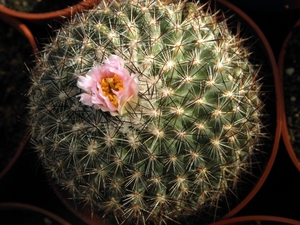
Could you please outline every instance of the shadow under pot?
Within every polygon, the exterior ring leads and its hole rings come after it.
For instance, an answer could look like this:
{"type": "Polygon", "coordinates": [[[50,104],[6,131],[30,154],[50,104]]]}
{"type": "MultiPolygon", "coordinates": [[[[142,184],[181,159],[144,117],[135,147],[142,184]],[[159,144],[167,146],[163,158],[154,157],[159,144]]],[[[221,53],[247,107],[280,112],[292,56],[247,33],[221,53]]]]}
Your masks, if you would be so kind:
{"type": "Polygon", "coordinates": [[[287,150],[290,157],[296,167],[300,172],[300,93],[299,89],[300,83],[300,19],[295,25],[292,30],[288,35],[285,40],[281,50],[278,62],[278,66],[280,75],[281,83],[282,81],[281,88],[282,88],[281,92],[283,96],[284,102],[283,111],[282,136],[287,150]]]}
{"type": "Polygon", "coordinates": [[[17,18],[22,19],[33,22],[38,22],[47,21],[53,19],[64,19],[70,17],[77,12],[80,12],[92,7],[97,4],[100,0],[0,0],[0,14],[8,15],[17,18]]]}
{"type": "Polygon", "coordinates": [[[32,66],[37,48],[34,38],[32,34],[25,24],[14,18],[2,15],[0,15],[0,69],[0,129],[2,132],[0,138],[0,179],[7,173],[17,160],[29,138],[28,128],[25,121],[27,114],[27,103],[28,103],[26,95],[29,87],[29,78],[27,68],[27,66],[32,66]]]}
{"type": "Polygon", "coordinates": [[[249,17],[226,1],[218,1],[216,8],[230,13],[210,14],[216,6],[207,4],[197,9],[193,3],[182,6],[158,4],[143,5],[143,2],[131,1],[122,7],[105,1],[95,10],[75,15],[71,23],[67,23],[39,57],[42,64],[34,69],[31,74],[34,79],[30,101],[32,108],[29,119],[33,133],[32,140],[41,163],[60,198],[80,217],[90,224],[103,224],[107,222],[113,224],[162,224],[175,221],[184,224],[195,224],[211,222],[222,217],[231,217],[247,204],[260,188],[271,170],[277,152],[281,131],[281,99],[278,95],[278,71],[273,53],[263,33],[249,17]],[[254,38],[241,41],[246,34],[254,38]]]}

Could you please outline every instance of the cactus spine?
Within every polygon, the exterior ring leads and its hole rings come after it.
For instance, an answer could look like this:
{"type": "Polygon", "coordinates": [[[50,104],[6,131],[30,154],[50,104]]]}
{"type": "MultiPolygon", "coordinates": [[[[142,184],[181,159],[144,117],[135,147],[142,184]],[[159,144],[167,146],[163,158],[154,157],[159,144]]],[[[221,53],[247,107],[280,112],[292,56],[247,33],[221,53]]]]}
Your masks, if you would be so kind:
{"type": "Polygon", "coordinates": [[[249,158],[258,146],[262,134],[260,121],[262,104],[259,98],[260,88],[257,79],[258,69],[249,62],[249,52],[242,45],[243,41],[229,32],[225,21],[218,21],[215,15],[203,10],[203,6],[182,2],[167,5],[159,1],[129,1],[124,4],[105,1],[90,11],[77,15],[59,30],[56,37],[41,52],[37,66],[32,71],[32,86],[29,94],[30,102],[30,125],[32,129],[32,142],[44,166],[49,173],[76,203],[89,207],[92,213],[100,213],[105,216],[113,215],[117,223],[144,224],[148,222],[155,224],[163,224],[168,221],[179,221],[181,217],[203,213],[207,207],[218,206],[218,201],[224,197],[229,190],[234,190],[243,171],[248,171],[250,166],[249,158]],[[138,101],[135,106],[127,105],[125,114],[117,116],[82,104],[77,97],[83,92],[77,85],[78,76],[84,76],[94,65],[101,65],[110,55],[116,55],[123,59],[126,69],[137,76],[139,88],[138,101]]]}

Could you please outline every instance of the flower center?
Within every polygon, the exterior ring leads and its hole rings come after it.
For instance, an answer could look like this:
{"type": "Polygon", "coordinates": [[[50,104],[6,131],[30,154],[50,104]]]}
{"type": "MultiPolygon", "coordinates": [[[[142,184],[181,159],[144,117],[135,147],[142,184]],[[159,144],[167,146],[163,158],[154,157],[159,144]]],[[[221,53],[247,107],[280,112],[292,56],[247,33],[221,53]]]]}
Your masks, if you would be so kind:
{"type": "Polygon", "coordinates": [[[117,107],[118,105],[117,97],[113,92],[112,90],[117,91],[117,92],[123,90],[123,88],[124,90],[122,78],[121,80],[120,77],[115,74],[113,75],[115,76],[108,78],[102,78],[101,81],[100,85],[102,89],[104,95],[107,96],[110,101],[113,105],[117,107]]]}

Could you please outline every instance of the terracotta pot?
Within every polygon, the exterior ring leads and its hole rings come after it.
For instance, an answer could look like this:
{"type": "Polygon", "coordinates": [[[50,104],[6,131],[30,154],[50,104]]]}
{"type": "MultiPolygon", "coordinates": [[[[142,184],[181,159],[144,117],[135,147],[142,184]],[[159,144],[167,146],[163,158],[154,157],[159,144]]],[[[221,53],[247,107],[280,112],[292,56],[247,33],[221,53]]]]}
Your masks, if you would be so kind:
{"type": "MultiPolygon", "coordinates": [[[[229,218],[233,216],[243,208],[256,194],[260,189],[268,176],[274,163],[277,154],[281,133],[282,113],[282,105],[283,99],[281,95],[280,86],[280,81],[278,75],[278,70],[275,58],[273,52],[267,39],[264,34],[255,22],[239,8],[225,0],[217,0],[217,2],[224,6],[228,9],[230,9],[229,15],[234,13],[245,22],[245,24],[249,26],[249,28],[253,30],[256,37],[260,43],[260,45],[269,61],[270,62],[266,62],[271,69],[272,77],[268,77],[274,80],[273,81],[274,93],[273,100],[270,96],[265,103],[267,107],[274,107],[274,112],[270,111],[271,113],[275,113],[274,118],[275,119],[273,127],[267,129],[272,132],[272,136],[273,140],[272,147],[267,151],[270,151],[268,162],[264,165],[264,169],[255,185],[246,197],[226,214],[223,218],[229,218]]],[[[268,82],[268,79],[264,79],[265,80],[261,83],[268,82]]]]}
{"type": "Polygon", "coordinates": [[[68,222],[56,215],[44,209],[35,206],[22,203],[8,202],[3,202],[5,203],[0,203],[0,221],[4,223],[5,224],[40,224],[44,222],[44,224],[50,224],[71,225],[68,222]],[[39,220],[36,219],[39,218],[39,220]]]}
{"type": "Polygon", "coordinates": [[[300,7],[300,2],[297,0],[275,0],[277,1],[271,0],[262,0],[264,1],[258,0],[242,0],[244,1],[236,0],[228,0],[232,3],[237,6],[241,8],[246,8],[251,10],[266,11],[279,11],[292,10],[299,9],[300,7]]]}
{"type": "MultiPolygon", "coordinates": [[[[34,38],[31,32],[28,28],[27,26],[17,19],[13,18],[9,16],[3,15],[0,14],[0,21],[1,19],[3,20],[11,26],[18,30],[18,31],[26,37],[30,44],[32,48],[33,54],[37,53],[37,46],[34,38]]],[[[18,158],[26,144],[30,136],[28,132],[25,132],[25,134],[12,158],[11,158],[9,162],[6,166],[1,172],[0,170],[0,179],[7,173],[14,164],[18,158]]]]}
{"type": "Polygon", "coordinates": [[[300,223],[300,221],[297,221],[292,219],[281,217],[272,216],[264,215],[255,215],[251,216],[244,216],[238,217],[222,220],[219,221],[211,224],[212,225],[235,225],[258,224],[262,224],[262,225],[266,223],[266,224],[291,225],[299,225],[300,223]]]}
{"type": "Polygon", "coordinates": [[[8,8],[1,4],[0,5],[0,14],[2,14],[22,19],[33,22],[38,22],[46,20],[55,19],[60,19],[72,16],[74,13],[79,12],[92,7],[98,2],[100,2],[100,0],[84,0],[79,3],[71,7],[69,7],[59,10],[50,12],[40,13],[32,13],[22,12],[11,9],[8,8]]]}
{"type": "MultiPolygon", "coordinates": [[[[288,124],[287,122],[286,107],[286,103],[282,105],[283,110],[282,127],[282,135],[285,146],[290,157],[292,161],[298,170],[299,172],[300,170],[300,162],[296,155],[294,147],[292,146],[291,139],[291,135],[289,132],[288,124]]],[[[281,49],[278,61],[279,77],[280,75],[281,87],[282,95],[285,96],[284,89],[284,83],[283,79],[283,77],[288,75],[284,75],[285,71],[285,59],[287,47],[290,40],[292,36],[293,32],[291,31],[286,38],[281,49]]],[[[298,20],[294,27],[299,27],[300,25],[300,20],[298,20]]]]}
{"type": "Polygon", "coordinates": [[[0,171],[0,179],[6,175],[7,173],[15,163],[19,157],[23,150],[28,140],[29,140],[30,134],[27,132],[23,138],[23,139],[20,144],[16,152],[14,153],[13,158],[11,158],[9,162],[4,169],[5,170],[0,171]]]}
{"type": "MultiPolygon", "coordinates": [[[[11,16],[5,14],[1,14],[1,11],[0,12],[0,19],[4,20],[5,22],[9,24],[15,28],[23,35],[27,38],[33,50],[33,52],[34,54],[38,52],[38,49],[37,44],[35,38],[30,30],[25,23],[21,22],[22,21],[18,19],[11,16]]],[[[1,10],[1,5],[0,4],[0,8],[1,10]]]]}

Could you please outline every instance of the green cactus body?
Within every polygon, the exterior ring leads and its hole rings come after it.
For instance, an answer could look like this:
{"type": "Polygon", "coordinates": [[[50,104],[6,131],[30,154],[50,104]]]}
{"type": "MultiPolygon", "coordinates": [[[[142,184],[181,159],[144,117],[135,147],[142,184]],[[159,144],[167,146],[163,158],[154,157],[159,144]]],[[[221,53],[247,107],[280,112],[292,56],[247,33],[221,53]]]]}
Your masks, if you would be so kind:
{"type": "Polygon", "coordinates": [[[94,213],[101,213],[105,216],[113,215],[118,223],[127,223],[142,224],[148,221],[158,224],[201,213],[208,207],[217,206],[219,201],[230,190],[234,190],[242,172],[250,169],[249,157],[256,149],[262,136],[261,130],[260,111],[262,104],[259,98],[260,86],[257,81],[258,70],[250,64],[248,51],[242,46],[242,40],[230,33],[224,21],[217,21],[216,17],[206,12],[199,6],[182,3],[164,5],[161,1],[130,1],[125,4],[110,3],[104,2],[94,9],[76,16],[59,30],[52,42],[41,52],[36,68],[32,70],[32,86],[29,94],[30,100],[30,125],[32,129],[32,142],[48,172],[76,203],[85,205],[94,213]],[[126,114],[113,116],[109,113],[81,104],[77,98],[81,91],[76,85],[78,75],[84,76],[95,64],[101,65],[112,54],[117,55],[125,60],[125,67],[133,74],[137,76],[139,88],[138,103],[133,106],[127,105],[126,114]]]}

